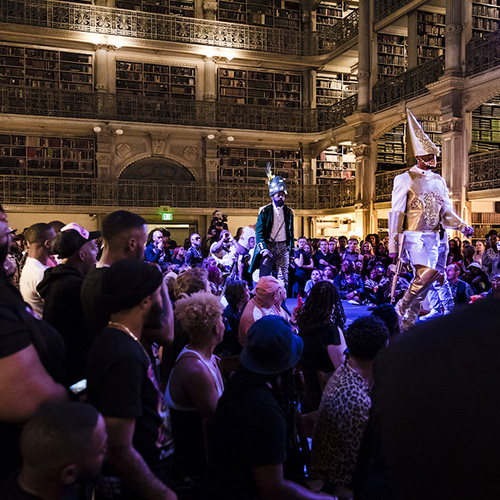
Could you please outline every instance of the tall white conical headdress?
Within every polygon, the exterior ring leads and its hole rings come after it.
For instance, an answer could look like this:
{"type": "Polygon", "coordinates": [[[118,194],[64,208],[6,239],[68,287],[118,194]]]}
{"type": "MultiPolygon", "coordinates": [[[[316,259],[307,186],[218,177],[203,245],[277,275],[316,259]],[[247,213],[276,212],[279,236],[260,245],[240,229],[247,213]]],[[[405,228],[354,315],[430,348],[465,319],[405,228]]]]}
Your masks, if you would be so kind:
{"type": "Polygon", "coordinates": [[[422,126],[411,112],[407,109],[408,122],[408,126],[415,157],[430,155],[436,155],[440,154],[440,150],[423,130],[422,126]]]}

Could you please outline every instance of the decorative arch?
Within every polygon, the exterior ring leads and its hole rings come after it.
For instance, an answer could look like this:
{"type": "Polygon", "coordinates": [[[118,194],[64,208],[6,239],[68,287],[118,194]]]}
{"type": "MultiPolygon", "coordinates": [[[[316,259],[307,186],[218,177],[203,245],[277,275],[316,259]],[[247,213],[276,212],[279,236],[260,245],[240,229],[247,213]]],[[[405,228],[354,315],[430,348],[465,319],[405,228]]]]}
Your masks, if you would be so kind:
{"type": "Polygon", "coordinates": [[[146,156],[132,161],[125,165],[119,174],[118,178],[124,180],[168,181],[169,182],[188,182],[197,180],[190,169],[183,165],[178,161],[172,158],[155,156],[146,156]]]}
{"type": "MultiPolygon", "coordinates": [[[[407,117],[402,117],[400,114],[395,117],[395,119],[374,135],[373,140],[377,141],[387,133],[392,131],[396,127],[402,124],[407,122],[407,117]]],[[[425,112],[427,113],[418,113],[414,115],[419,121],[431,118],[439,119],[442,115],[439,113],[431,113],[425,112]]]]}

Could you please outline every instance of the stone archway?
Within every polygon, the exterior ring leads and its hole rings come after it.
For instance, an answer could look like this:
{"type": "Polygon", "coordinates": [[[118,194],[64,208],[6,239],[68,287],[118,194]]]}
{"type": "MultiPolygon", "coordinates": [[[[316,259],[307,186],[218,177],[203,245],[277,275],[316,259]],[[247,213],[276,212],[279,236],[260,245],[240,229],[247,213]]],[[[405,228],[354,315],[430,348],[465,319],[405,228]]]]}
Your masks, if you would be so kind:
{"type": "Polygon", "coordinates": [[[136,161],[127,166],[120,174],[119,179],[124,180],[164,181],[173,182],[188,182],[196,180],[192,173],[185,167],[175,160],[161,157],[147,157],[136,161]]]}

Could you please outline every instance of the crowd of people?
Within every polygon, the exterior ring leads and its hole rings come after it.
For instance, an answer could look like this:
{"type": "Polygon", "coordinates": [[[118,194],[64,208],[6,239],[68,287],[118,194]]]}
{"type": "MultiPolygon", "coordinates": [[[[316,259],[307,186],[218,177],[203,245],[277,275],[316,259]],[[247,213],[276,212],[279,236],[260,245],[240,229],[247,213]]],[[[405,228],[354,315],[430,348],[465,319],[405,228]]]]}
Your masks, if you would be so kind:
{"type": "MultiPolygon", "coordinates": [[[[9,228],[4,210],[0,212],[0,258],[3,264],[0,285],[0,375],[2,382],[0,389],[0,499],[106,499],[291,499],[352,498],[357,483],[362,487],[374,471],[358,467],[370,413],[374,358],[403,333],[393,303],[405,293],[413,276],[408,265],[392,281],[397,268],[384,242],[374,233],[362,238],[298,239],[288,255],[288,272],[262,273],[252,268],[257,235],[250,225],[232,235],[219,210],[214,213],[213,224],[204,238],[195,232],[179,247],[161,227],[148,232],[141,216],[121,209],[106,216],[99,231],[89,231],[74,222],[35,223],[18,235],[9,228]],[[296,430],[301,413],[309,412],[315,422],[310,461],[306,457],[296,430]],[[347,325],[344,303],[369,304],[373,311],[347,325]],[[291,311],[286,308],[286,296],[298,298],[298,306],[291,311]],[[315,493],[305,479],[320,479],[315,493]]],[[[470,242],[452,238],[445,267],[455,306],[471,302],[475,297],[500,294],[499,237],[492,231],[484,241],[470,242]]]]}

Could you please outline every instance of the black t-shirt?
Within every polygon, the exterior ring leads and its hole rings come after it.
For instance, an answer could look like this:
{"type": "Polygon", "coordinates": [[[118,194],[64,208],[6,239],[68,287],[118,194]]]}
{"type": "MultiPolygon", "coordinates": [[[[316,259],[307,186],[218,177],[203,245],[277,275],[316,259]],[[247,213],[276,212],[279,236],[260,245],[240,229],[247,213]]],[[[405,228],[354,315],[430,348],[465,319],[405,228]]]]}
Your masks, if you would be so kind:
{"type": "Polygon", "coordinates": [[[324,254],[320,251],[316,252],[313,257],[314,263],[316,268],[322,270],[327,266],[319,263],[321,262],[318,261],[322,260],[326,261],[329,265],[332,265],[333,259],[333,254],[327,253],[326,255],[324,254]]]}
{"type": "MultiPolygon", "coordinates": [[[[64,342],[58,333],[46,322],[35,318],[30,312],[19,291],[12,285],[0,279],[0,358],[5,358],[33,345],[47,373],[57,382],[62,382],[64,375],[62,370],[65,353],[64,342]]],[[[17,425],[0,421],[0,483],[6,479],[10,473],[20,467],[21,463],[18,445],[20,430],[17,425]]]]}
{"type": "Polygon", "coordinates": [[[210,448],[208,476],[208,486],[209,498],[220,500],[245,500],[259,497],[251,470],[260,466],[282,464],[286,459],[286,417],[269,387],[263,384],[250,389],[230,404],[224,404],[225,412],[217,411],[214,424],[210,448]]]}
{"type": "Polygon", "coordinates": [[[301,362],[304,368],[309,370],[329,372],[333,371],[334,367],[328,354],[326,347],[330,345],[340,345],[340,338],[338,328],[335,324],[330,322],[322,327],[310,330],[306,328],[299,329],[300,335],[304,342],[304,346],[301,358],[301,362]]]}
{"type": "MultiPolygon", "coordinates": [[[[143,458],[154,474],[163,480],[167,474],[167,459],[173,454],[173,444],[169,419],[151,362],[141,345],[123,331],[107,327],[97,337],[90,351],[87,373],[88,387],[88,400],[106,417],[135,419],[135,429],[133,439],[133,446],[143,458]]],[[[104,474],[113,475],[109,467],[104,474]]]]}

